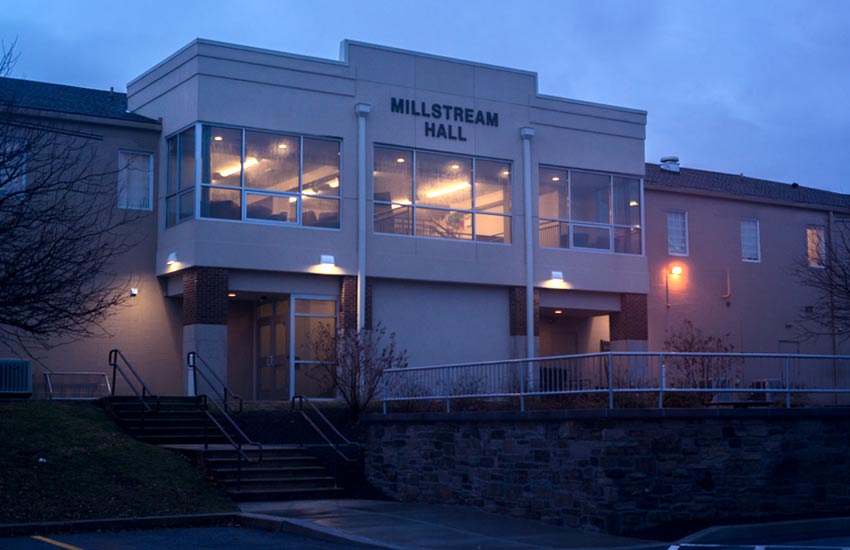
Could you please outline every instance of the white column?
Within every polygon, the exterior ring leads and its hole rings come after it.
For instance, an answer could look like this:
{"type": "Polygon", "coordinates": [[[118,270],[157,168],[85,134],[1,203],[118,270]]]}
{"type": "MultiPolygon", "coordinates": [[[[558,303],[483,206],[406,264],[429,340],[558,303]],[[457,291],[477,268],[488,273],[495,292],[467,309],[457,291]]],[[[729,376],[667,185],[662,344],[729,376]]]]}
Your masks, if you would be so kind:
{"type": "Polygon", "coordinates": [[[370,104],[359,103],[354,107],[358,118],[358,193],[357,197],[358,205],[358,245],[357,284],[357,327],[359,331],[365,329],[366,297],[366,259],[367,195],[366,191],[367,185],[366,175],[367,153],[366,128],[366,119],[371,110],[370,104]]]}
{"type": "Polygon", "coordinates": [[[535,134],[534,128],[524,127],[519,130],[523,145],[523,179],[524,201],[525,237],[526,296],[526,344],[527,350],[526,355],[529,359],[535,356],[534,320],[534,288],[533,284],[534,268],[532,208],[532,184],[531,161],[531,140],[535,134]]]}

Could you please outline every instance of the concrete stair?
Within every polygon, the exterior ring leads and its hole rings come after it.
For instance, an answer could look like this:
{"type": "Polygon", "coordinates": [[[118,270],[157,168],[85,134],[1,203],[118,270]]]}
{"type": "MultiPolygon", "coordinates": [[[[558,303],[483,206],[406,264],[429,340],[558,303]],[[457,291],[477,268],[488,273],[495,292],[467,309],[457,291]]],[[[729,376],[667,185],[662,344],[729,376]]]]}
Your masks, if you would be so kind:
{"type": "MultiPolygon", "coordinates": [[[[279,445],[263,446],[263,453],[251,446],[245,446],[241,457],[218,427],[207,415],[201,397],[160,397],[157,404],[153,399],[146,401],[153,410],[149,410],[135,397],[114,396],[106,399],[106,407],[124,430],[138,440],[184,453],[197,462],[221,485],[234,500],[241,501],[324,499],[342,496],[343,492],[333,475],[315,458],[298,445],[279,445]]],[[[219,421],[224,427],[229,423],[219,421]]]]}

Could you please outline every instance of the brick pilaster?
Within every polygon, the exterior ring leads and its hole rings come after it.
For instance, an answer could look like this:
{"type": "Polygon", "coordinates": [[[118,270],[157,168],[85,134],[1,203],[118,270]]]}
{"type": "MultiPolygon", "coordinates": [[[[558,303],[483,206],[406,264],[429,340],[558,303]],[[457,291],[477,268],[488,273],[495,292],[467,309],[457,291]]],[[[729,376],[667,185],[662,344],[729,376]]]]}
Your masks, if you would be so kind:
{"type": "Polygon", "coordinates": [[[610,328],[610,341],[629,340],[648,340],[647,294],[627,294],[623,293],[621,297],[621,308],[619,312],[609,314],[610,328]]]}
{"type": "MultiPolygon", "coordinates": [[[[339,328],[347,331],[357,329],[357,277],[345,275],[340,278],[339,309],[339,328]]],[[[366,287],[365,314],[365,324],[366,328],[371,328],[371,296],[372,286],[367,278],[366,287]]]]}
{"type": "Polygon", "coordinates": [[[212,324],[227,325],[227,315],[228,271],[222,268],[202,267],[192,267],[183,272],[183,325],[204,324],[212,324]]]}
{"type": "MultiPolygon", "coordinates": [[[[526,287],[509,287],[509,304],[510,336],[524,336],[527,334],[526,327],[526,287]]],[[[540,313],[539,308],[539,292],[536,288],[533,295],[534,325],[534,336],[539,336],[540,313]]]]}

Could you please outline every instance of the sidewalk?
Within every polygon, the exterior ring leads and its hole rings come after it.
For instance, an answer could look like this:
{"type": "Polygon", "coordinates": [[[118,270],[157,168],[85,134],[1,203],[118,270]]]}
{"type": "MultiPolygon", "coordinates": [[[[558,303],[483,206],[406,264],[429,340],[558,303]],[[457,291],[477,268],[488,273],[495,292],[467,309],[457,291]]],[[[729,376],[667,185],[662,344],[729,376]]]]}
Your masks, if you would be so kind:
{"type": "Polygon", "coordinates": [[[429,549],[490,550],[553,548],[621,548],[639,546],[667,547],[654,542],[583,531],[578,529],[553,526],[534,521],[501,516],[461,507],[365,500],[341,499],[337,500],[244,503],[239,506],[243,512],[283,518],[289,523],[356,543],[398,549],[425,548],[429,549]]]}

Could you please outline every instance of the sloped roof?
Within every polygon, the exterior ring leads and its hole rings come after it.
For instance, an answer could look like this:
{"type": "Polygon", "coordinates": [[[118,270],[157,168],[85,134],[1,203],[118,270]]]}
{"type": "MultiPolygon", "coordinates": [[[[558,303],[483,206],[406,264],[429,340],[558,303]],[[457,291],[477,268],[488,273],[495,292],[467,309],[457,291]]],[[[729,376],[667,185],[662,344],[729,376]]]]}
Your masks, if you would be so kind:
{"type": "Polygon", "coordinates": [[[846,209],[850,209],[850,195],[832,192],[799,185],[753,178],[738,174],[729,174],[681,167],[679,173],[662,170],[658,164],[646,163],[645,184],[649,187],[657,187],[679,189],[688,189],[746,197],[846,209]]]}
{"type": "Polygon", "coordinates": [[[158,120],[127,112],[127,97],[124,93],[10,78],[0,78],[0,102],[11,103],[16,107],[98,117],[128,121],[157,124],[158,120]]]}

